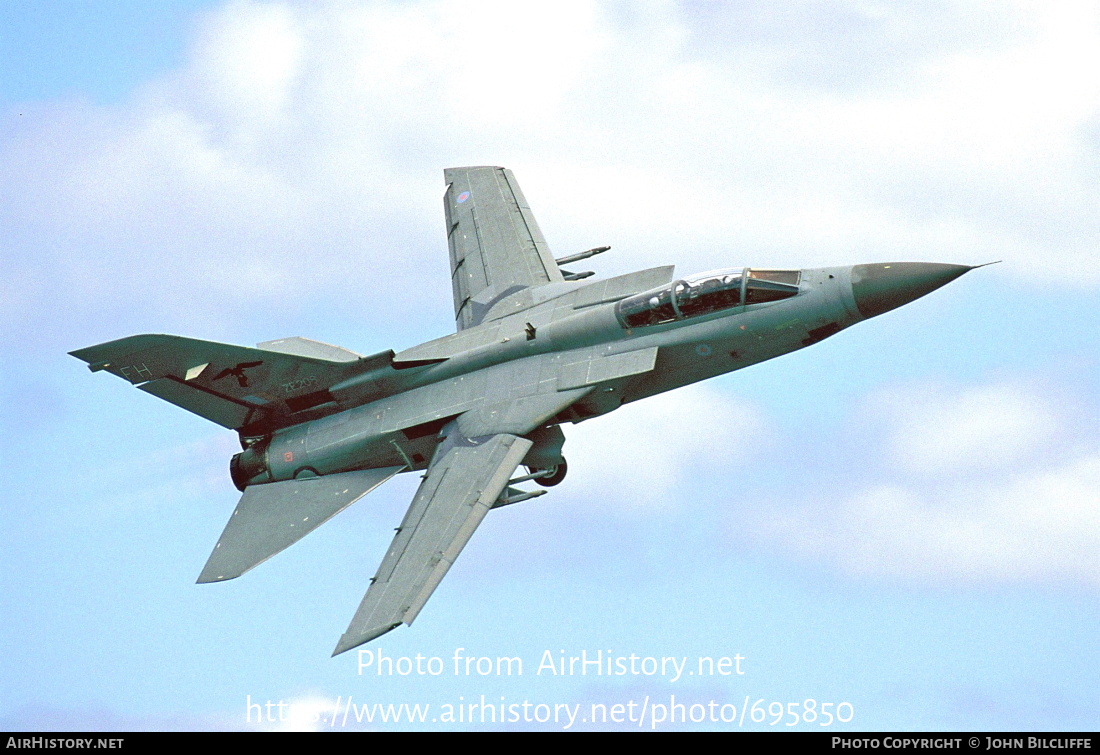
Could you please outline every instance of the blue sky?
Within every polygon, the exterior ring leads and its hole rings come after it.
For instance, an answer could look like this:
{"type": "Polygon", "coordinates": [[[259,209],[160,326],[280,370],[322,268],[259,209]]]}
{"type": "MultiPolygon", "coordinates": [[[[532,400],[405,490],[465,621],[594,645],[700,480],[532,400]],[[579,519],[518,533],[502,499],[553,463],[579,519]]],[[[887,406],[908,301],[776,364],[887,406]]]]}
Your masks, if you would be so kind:
{"type": "MultiPolygon", "coordinates": [[[[179,729],[326,728],[311,717],[339,702],[432,705],[425,724],[340,722],[328,728],[563,728],[563,722],[435,723],[448,704],[476,702],[581,706],[699,704],[850,703],[849,729],[1094,730],[1100,551],[1098,135],[1100,19],[1090,3],[922,1],[903,5],[849,1],[829,5],[565,3],[539,9],[507,3],[6,3],[0,13],[0,259],[6,284],[0,303],[0,417],[7,467],[3,486],[9,514],[0,542],[0,729],[179,729]],[[903,259],[975,264],[1002,259],[905,308],[852,328],[814,347],[566,429],[570,477],[549,496],[490,515],[416,623],[367,647],[393,658],[440,657],[442,675],[358,675],[355,653],[329,659],[416,488],[409,475],[393,480],[286,552],[230,584],[193,584],[237,499],[226,470],[235,436],[101,374],[92,375],[66,351],[138,332],[172,333],[242,344],[299,334],[367,353],[408,347],[453,329],[441,203],[443,167],[491,163],[512,167],[558,256],[606,243],[614,250],[591,263],[601,276],[672,262],[684,273],[729,266],[805,267],[903,259]],[[680,678],[537,675],[542,656],[603,651],[624,657],[743,657],[744,675],[680,678]],[[474,657],[522,657],[523,677],[454,675],[456,649],[474,657]],[[247,701],[298,703],[294,720],[249,722],[247,701]]],[[[653,722],[653,706],[641,728],[738,728],[730,722],[653,722]]]]}

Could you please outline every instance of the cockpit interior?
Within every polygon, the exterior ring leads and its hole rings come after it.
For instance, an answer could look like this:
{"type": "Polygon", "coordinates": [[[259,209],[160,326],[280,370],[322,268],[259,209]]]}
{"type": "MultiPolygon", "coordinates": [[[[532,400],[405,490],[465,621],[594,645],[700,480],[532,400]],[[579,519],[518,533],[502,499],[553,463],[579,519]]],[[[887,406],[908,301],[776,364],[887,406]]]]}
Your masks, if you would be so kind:
{"type": "Polygon", "coordinates": [[[705,315],[739,306],[770,302],[794,296],[798,293],[801,270],[767,270],[742,268],[712,271],[676,281],[665,286],[624,299],[617,304],[616,315],[625,329],[661,324],[705,315]]]}

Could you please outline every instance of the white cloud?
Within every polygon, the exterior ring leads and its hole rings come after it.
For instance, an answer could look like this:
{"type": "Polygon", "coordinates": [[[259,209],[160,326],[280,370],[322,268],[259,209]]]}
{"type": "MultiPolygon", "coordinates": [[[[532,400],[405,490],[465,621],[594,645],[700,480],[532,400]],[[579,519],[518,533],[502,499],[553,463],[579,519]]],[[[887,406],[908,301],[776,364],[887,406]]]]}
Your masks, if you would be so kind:
{"type": "MultiPolygon", "coordinates": [[[[860,576],[922,582],[973,582],[1068,581],[1100,586],[1100,455],[1093,436],[1079,433],[1043,393],[1022,383],[1001,382],[962,388],[908,385],[881,391],[867,402],[869,409],[858,418],[865,446],[858,459],[831,461],[842,487],[795,492],[787,503],[763,499],[738,522],[738,535],[829,563],[843,571],[860,576]]],[[[1077,406],[1075,417],[1087,416],[1087,408],[1077,406]]]]}
{"type": "Polygon", "coordinates": [[[565,427],[567,441],[563,451],[570,464],[570,484],[562,493],[613,503],[622,511],[637,511],[685,504],[682,489],[702,490],[700,483],[719,479],[741,467],[771,435],[759,410],[710,386],[697,384],[626,405],[593,421],[565,427]]]}
{"type": "Polygon", "coordinates": [[[872,407],[889,425],[889,450],[896,461],[908,469],[933,474],[954,473],[962,470],[999,468],[1016,462],[1047,446],[1059,429],[1059,418],[1047,398],[1030,389],[1010,384],[995,384],[954,391],[941,386],[906,387],[881,393],[871,400],[872,407]]]}
{"type": "MultiPolygon", "coordinates": [[[[334,726],[332,718],[338,716],[337,701],[317,696],[273,701],[273,705],[268,708],[266,702],[253,704],[260,709],[259,729],[273,731],[319,731],[334,726]]],[[[250,716],[256,712],[254,708],[249,711],[250,716]]]]}
{"type": "Polygon", "coordinates": [[[221,110],[226,118],[253,126],[260,120],[272,120],[286,117],[285,109],[294,93],[293,88],[302,72],[304,57],[303,21],[288,5],[233,2],[219,13],[215,22],[207,24],[197,42],[190,75],[195,83],[196,94],[207,98],[221,110]]]}
{"type": "Polygon", "coordinates": [[[719,13],[669,3],[623,7],[580,0],[548,6],[508,3],[230,3],[204,18],[185,68],[146,85],[124,104],[104,109],[81,103],[43,108],[20,121],[0,154],[9,169],[0,181],[11,277],[29,283],[2,311],[11,323],[58,284],[70,292],[63,309],[40,308],[63,319],[132,308],[176,310],[215,321],[288,297],[305,298],[345,282],[350,269],[388,280],[418,269],[438,271],[440,295],[447,295],[439,201],[441,168],[454,164],[501,163],[515,168],[553,244],[564,251],[606,241],[628,256],[621,269],[674,260],[684,268],[713,266],[749,256],[762,264],[828,265],[882,256],[973,262],[1005,257],[1001,273],[1029,275],[1033,263],[1078,265],[1075,275],[1058,283],[1097,284],[1095,194],[1099,38],[1092,4],[1005,4],[992,25],[976,3],[946,3],[935,27],[892,5],[838,4],[833,11],[816,10],[785,37],[767,6],[751,4],[719,13]],[[877,30],[899,41],[897,49],[865,49],[877,30]],[[729,26],[722,45],[711,37],[729,26]]]}
{"type": "Polygon", "coordinates": [[[1100,587],[1100,454],[1094,453],[1068,460],[1050,469],[1022,469],[1005,477],[976,484],[954,486],[940,493],[883,485],[871,487],[834,506],[818,501],[770,513],[753,527],[755,535],[810,557],[823,559],[852,574],[912,581],[980,582],[1069,581],[1100,587]]]}

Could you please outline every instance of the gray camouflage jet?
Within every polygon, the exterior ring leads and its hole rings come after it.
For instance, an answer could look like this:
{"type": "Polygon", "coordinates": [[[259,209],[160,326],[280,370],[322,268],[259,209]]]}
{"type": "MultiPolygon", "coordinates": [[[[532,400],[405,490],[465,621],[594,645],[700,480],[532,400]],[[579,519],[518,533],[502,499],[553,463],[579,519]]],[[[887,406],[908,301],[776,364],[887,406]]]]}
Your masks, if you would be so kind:
{"type": "Polygon", "coordinates": [[[732,268],[677,278],[672,265],[591,281],[592,272],[569,272],[562,267],[608,250],[605,246],[555,260],[512,173],[496,166],[446,169],[445,214],[457,332],[398,353],[391,350],[366,356],[298,336],[259,344],[256,349],[166,335],[138,335],[70,352],[95,371],[106,370],[150,393],[238,433],[243,450],[230,460],[231,479],[243,494],[197,581],[203,583],[234,579],[294,543],[395,474],[422,471],[422,482],[363,600],[334,651],[335,656],[414,620],[487,513],[548,492],[515,487],[529,481],[550,488],[566,477],[562,425],[591,419],[631,402],[738,369],[814,344],[849,326],[915,300],[974,268],[960,264],[890,263],[798,270],[732,268]]]}

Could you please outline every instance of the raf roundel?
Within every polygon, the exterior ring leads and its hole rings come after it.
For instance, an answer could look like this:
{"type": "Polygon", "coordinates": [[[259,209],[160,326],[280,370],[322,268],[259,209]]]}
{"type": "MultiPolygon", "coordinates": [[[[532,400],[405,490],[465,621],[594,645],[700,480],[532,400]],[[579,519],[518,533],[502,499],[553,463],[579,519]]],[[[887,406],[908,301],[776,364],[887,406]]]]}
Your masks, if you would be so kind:
{"type": "Polygon", "coordinates": [[[470,191],[465,191],[458,195],[457,200],[458,203],[463,203],[467,201],[470,197],[470,191]]]}

